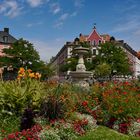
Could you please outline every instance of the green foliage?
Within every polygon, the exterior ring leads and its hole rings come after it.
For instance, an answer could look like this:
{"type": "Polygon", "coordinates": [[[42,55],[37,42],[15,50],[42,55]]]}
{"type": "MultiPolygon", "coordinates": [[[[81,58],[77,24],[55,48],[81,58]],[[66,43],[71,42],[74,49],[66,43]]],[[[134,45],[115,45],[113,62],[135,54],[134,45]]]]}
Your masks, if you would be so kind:
{"type": "Polygon", "coordinates": [[[105,63],[97,65],[97,67],[95,69],[95,75],[98,77],[102,77],[110,75],[111,71],[110,65],[109,65],[105,63]]]}
{"type": "Polygon", "coordinates": [[[76,57],[73,57],[69,58],[66,60],[66,64],[62,65],[61,64],[60,71],[64,72],[69,70],[74,71],[76,70],[76,66],[78,61],[78,58],[76,57]]]}
{"type": "Polygon", "coordinates": [[[74,94],[72,94],[72,91],[69,85],[56,85],[54,88],[54,86],[49,88],[46,94],[45,98],[43,98],[40,106],[40,114],[45,117],[49,119],[50,120],[63,118],[68,117],[75,105],[75,98],[76,98],[74,94]]]}
{"type": "MultiPolygon", "coordinates": [[[[140,87],[139,83],[119,82],[121,83],[110,83],[98,84],[94,85],[93,89],[87,92],[83,90],[67,84],[59,84],[61,85],[50,83],[42,83],[36,80],[30,79],[25,79],[20,81],[2,82],[0,84],[0,123],[1,129],[6,129],[8,134],[8,132],[17,131],[19,127],[19,118],[16,113],[22,114],[21,113],[23,109],[30,105],[32,107],[37,110],[44,109],[44,114],[51,119],[59,119],[52,122],[48,121],[44,118],[37,122],[43,125],[43,129],[39,135],[41,139],[61,139],[70,140],[76,138],[78,131],[81,134],[85,134],[89,130],[96,128],[96,120],[93,119],[95,112],[97,116],[97,121],[108,121],[111,117],[116,118],[119,122],[123,122],[133,118],[139,120],[140,112],[140,93],[140,87]],[[40,107],[44,100],[46,108],[40,107]],[[78,110],[81,113],[77,113],[78,110]],[[65,118],[61,120],[60,118],[65,118]],[[4,110],[2,113],[2,109],[4,110]],[[85,114],[81,114],[84,112],[85,114]]],[[[118,133],[105,127],[99,126],[96,130],[91,132],[84,136],[78,139],[117,139],[122,138],[127,139],[131,139],[132,137],[118,133]]],[[[135,130],[138,131],[139,126],[135,123],[130,130],[133,135],[135,130]],[[133,132],[133,128],[135,129],[133,132]]]]}
{"type": "Polygon", "coordinates": [[[20,118],[16,116],[12,116],[7,115],[3,116],[0,116],[0,135],[0,139],[3,139],[1,137],[3,137],[8,134],[14,132],[15,132],[19,130],[20,118]]]}
{"type": "Polygon", "coordinates": [[[116,73],[116,74],[120,75],[124,75],[130,73],[130,65],[127,57],[125,52],[122,49],[122,48],[116,46],[114,43],[110,42],[106,42],[106,43],[100,45],[101,49],[99,49],[99,53],[96,57],[96,64],[101,64],[105,63],[109,65],[111,69],[111,74],[112,76],[115,69],[116,73]]]}
{"type": "Polygon", "coordinates": [[[0,114],[7,114],[12,115],[16,114],[18,115],[19,113],[20,115],[24,108],[26,108],[29,104],[32,107],[37,109],[39,107],[37,107],[39,103],[41,98],[43,95],[43,84],[36,80],[30,79],[29,79],[25,81],[24,80],[20,82],[18,81],[14,81],[0,82],[0,114]]]}
{"type": "Polygon", "coordinates": [[[94,140],[92,139],[99,140],[139,140],[139,138],[135,137],[133,137],[119,133],[113,130],[106,127],[101,126],[100,125],[97,129],[88,133],[84,136],[82,136],[76,139],[77,140],[94,140]]]}
{"type": "Polygon", "coordinates": [[[3,51],[6,55],[6,56],[0,58],[1,64],[3,66],[7,66],[7,67],[12,65],[13,68],[18,69],[20,67],[29,68],[33,70],[33,71],[37,71],[38,69],[44,65],[43,61],[40,60],[40,57],[38,53],[34,48],[33,44],[32,44],[25,40],[21,39],[20,39],[11,45],[13,46],[9,48],[4,48],[3,51]]]}
{"type": "Polygon", "coordinates": [[[44,80],[47,78],[49,78],[53,76],[54,74],[55,76],[55,68],[53,68],[49,65],[51,64],[46,64],[48,65],[45,65],[41,68],[40,73],[42,73],[41,79],[44,80]]]}

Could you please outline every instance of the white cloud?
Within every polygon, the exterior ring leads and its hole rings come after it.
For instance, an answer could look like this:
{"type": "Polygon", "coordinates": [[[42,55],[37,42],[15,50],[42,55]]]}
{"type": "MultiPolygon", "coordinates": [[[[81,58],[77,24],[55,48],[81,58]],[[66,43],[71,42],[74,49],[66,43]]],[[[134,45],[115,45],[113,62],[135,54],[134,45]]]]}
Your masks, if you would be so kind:
{"type": "Polygon", "coordinates": [[[54,3],[50,4],[50,11],[54,14],[56,14],[60,12],[61,10],[59,3],[54,3]]]}
{"type": "Polygon", "coordinates": [[[44,23],[42,22],[38,22],[34,23],[29,23],[25,26],[30,27],[41,25],[44,23]]]}
{"type": "Polygon", "coordinates": [[[31,7],[38,7],[39,5],[43,4],[43,1],[45,0],[27,0],[27,1],[31,7]]]}
{"type": "Polygon", "coordinates": [[[69,15],[68,13],[65,13],[61,15],[59,19],[61,21],[63,21],[67,19],[69,15]]]}
{"type": "Polygon", "coordinates": [[[62,27],[64,23],[61,21],[57,21],[55,25],[54,26],[54,27],[59,29],[62,28],[62,27]]]}
{"type": "Polygon", "coordinates": [[[119,38],[124,40],[126,42],[135,50],[139,50],[140,38],[139,40],[140,34],[140,15],[138,14],[133,15],[133,13],[128,15],[123,16],[123,18],[120,18],[119,23],[116,23],[116,25],[113,30],[109,33],[113,33],[113,34],[118,36],[119,38]]]}
{"type": "Polygon", "coordinates": [[[21,11],[23,7],[20,7],[17,2],[16,0],[9,0],[11,1],[4,0],[2,4],[0,4],[0,13],[5,15],[6,16],[13,18],[19,15],[20,15],[21,11]]]}
{"type": "Polygon", "coordinates": [[[84,6],[84,0],[74,0],[74,6],[78,8],[80,8],[84,6]]]}
{"type": "Polygon", "coordinates": [[[59,29],[62,28],[63,25],[65,20],[69,17],[69,14],[67,13],[63,13],[65,14],[62,14],[56,22],[54,26],[54,27],[59,29]]]}
{"type": "Polygon", "coordinates": [[[131,21],[127,21],[119,24],[111,31],[113,32],[117,32],[121,33],[122,32],[126,32],[137,29],[139,26],[140,28],[140,22],[137,20],[129,20],[131,21]]]}

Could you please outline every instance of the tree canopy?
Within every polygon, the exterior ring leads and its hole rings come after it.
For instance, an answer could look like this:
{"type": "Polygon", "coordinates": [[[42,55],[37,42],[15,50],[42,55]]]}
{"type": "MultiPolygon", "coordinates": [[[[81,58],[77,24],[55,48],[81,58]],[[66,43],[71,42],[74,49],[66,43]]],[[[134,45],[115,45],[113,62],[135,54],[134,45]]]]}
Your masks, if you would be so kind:
{"type": "Polygon", "coordinates": [[[109,65],[111,69],[111,75],[115,72],[116,74],[121,75],[129,74],[130,72],[130,66],[128,58],[126,54],[123,50],[122,48],[116,46],[114,42],[107,42],[105,43],[100,45],[101,49],[100,47],[99,52],[97,56],[96,57],[96,64],[101,64],[105,63],[109,65]]]}
{"type": "Polygon", "coordinates": [[[5,48],[3,49],[3,53],[6,55],[0,58],[1,66],[7,66],[7,67],[11,66],[15,69],[19,69],[19,67],[29,68],[35,71],[37,71],[44,66],[44,62],[40,60],[40,58],[39,54],[34,48],[33,44],[28,41],[21,39],[19,39],[19,40],[12,44],[13,45],[9,48],[5,48]]]}

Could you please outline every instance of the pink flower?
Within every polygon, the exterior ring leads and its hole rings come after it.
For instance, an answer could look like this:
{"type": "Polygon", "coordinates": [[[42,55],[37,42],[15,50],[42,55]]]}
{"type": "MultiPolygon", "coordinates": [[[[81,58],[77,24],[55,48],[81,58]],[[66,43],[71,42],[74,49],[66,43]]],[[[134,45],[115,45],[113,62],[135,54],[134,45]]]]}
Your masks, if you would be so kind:
{"type": "Polygon", "coordinates": [[[137,122],[140,123],[140,117],[138,120],[137,118],[137,122]]]}

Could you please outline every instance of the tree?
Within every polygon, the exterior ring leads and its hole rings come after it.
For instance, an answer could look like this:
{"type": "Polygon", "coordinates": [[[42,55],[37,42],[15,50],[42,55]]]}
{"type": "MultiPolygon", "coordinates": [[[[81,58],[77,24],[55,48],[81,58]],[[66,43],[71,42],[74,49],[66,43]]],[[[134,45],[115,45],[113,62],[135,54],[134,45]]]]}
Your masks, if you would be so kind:
{"type": "Polygon", "coordinates": [[[102,77],[109,76],[111,72],[111,69],[109,65],[105,63],[97,65],[97,67],[95,69],[95,76],[100,77],[102,77]]]}
{"type": "Polygon", "coordinates": [[[66,63],[60,66],[60,71],[65,72],[69,70],[74,71],[76,70],[76,66],[78,62],[78,60],[77,56],[74,56],[65,60],[66,63]]]}
{"type": "Polygon", "coordinates": [[[40,69],[40,68],[44,67],[44,62],[40,60],[40,58],[39,54],[34,48],[33,44],[32,44],[28,41],[21,39],[19,39],[19,40],[12,44],[13,45],[9,48],[5,48],[3,49],[3,53],[5,53],[5,56],[4,56],[0,58],[1,66],[7,66],[7,67],[11,66],[15,69],[17,70],[18,69],[21,67],[28,68],[29,70],[29,68],[33,70],[34,71],[39,71],[40,69]]]}
{"type": "Polygon", "coordinates": [[[41,71],[42,75],[42,80],[45,80],[55,75],[55,68],[52,68],[50,63],[46,65],[45,65],[41,71]]]}
{"type": "Polygon", "coordinates": [[[100,45],[101,49],[99,49],[99,53],[96,57],[96,65],[102,64],[105,63],[109,65],[111,69],[110,77],[111,76],[114,74],[115,71],[115,74],[121,75],[125,75],[130,73],[130,66],[128,58],[126,54],[123,50],[122,48],[116,46],[114,42],[107,42],[105,43],[100,45]]]}

